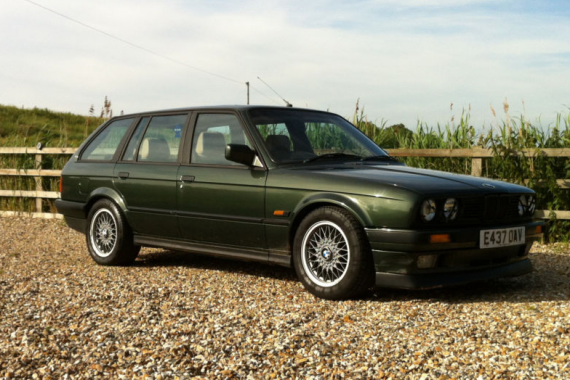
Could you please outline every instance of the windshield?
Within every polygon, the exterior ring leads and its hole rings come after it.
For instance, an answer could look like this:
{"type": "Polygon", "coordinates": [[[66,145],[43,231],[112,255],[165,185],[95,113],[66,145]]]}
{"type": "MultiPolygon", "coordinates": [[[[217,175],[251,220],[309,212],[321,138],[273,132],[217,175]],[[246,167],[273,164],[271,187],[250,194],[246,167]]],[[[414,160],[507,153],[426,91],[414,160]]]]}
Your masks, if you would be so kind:
{"type": "Polygon", "coordinates": [[[306,162],[314,161],[320,158],[352,160],[373,157],[388,157],[386,153],[350,123],[338,115],[311,111],[272,109],[254,109],[250,111],[251,120],[263,138],[266,147],[273,161],[277,163],[306,162]]]}

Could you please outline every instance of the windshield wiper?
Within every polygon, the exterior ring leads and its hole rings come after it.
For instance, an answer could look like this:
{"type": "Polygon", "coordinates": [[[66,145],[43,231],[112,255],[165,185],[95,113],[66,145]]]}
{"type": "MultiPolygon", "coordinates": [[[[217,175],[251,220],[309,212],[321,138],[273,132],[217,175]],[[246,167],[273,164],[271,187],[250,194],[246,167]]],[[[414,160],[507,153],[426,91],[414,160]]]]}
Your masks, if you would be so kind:
{"type": "Polygon", "coordinates": [[[390,161],[399,162],[397,159],[391,156],[385,155],[379,155],[377,156],[370,156],[361,158],[360,161],[390,161]]]}
{"type": "Polygon", "coordinates": [[[329,153],[310,158],[303,161],[303,163],[307,163],[319,160],[325,158],[337,158],[342,157],[346,158],[361,159],[362,157],[357,155],[338,152],[334,153],[329,153]]]}

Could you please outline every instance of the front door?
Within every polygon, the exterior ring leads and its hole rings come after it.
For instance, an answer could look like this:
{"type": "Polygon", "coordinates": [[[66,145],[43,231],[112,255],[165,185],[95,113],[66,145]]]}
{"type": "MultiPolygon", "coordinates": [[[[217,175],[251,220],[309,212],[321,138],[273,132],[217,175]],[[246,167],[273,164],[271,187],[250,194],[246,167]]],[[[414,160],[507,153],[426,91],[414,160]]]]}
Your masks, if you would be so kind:
{"type": "Polygon", "coordinates": [[[202,113],[197,115],[192,141],[190,163],[179,167],[177,179],[179,224],[181,236],[185,239],[199,243],[231,246],[241,248],[266,248],[265,232],[263,223],[264,213],[266,170],[261,168],[252,168],[225,159],[225,146],[230,143],[250,145],[250,140],[241,125],[237,116],[233,114],[209,113],[202,113]]]}

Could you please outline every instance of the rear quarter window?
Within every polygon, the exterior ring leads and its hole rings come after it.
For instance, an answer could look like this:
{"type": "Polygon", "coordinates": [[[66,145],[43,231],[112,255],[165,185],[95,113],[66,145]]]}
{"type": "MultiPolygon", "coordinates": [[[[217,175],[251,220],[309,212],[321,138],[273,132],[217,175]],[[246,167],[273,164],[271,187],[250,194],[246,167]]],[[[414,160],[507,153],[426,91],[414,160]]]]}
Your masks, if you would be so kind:
{"type": "Polygon", "coordinates": [[[108,161],[112,160],[116,152],[116,151],[134,119],[135,118],[128,118],[115,121],[110,124],[90,142],[81,155],[81,160],[98,161],[108,161]]]}

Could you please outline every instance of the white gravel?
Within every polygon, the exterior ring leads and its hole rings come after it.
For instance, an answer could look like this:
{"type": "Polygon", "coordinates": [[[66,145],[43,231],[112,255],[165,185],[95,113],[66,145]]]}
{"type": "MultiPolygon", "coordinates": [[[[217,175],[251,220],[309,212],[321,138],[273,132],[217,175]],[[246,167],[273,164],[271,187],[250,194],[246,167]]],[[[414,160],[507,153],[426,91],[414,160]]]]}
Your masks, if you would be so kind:
{"type": "Polygon", "coordinates": [[[60,221],[47,221],[22,218],[0,218],[0,378],[43,379],[115,378],[178,379],[200,378],[209,379],[371,379],[570,379],[570,250],[567,245],[535,246],[531,255],[536,268],[533,273],[522,277],[430,291],[410,291],[381,289],[361,300],[338,302],[317,299],[305,291],[290,269],[168,251],[144,249],[133,267],[100,267],[89,258],[83,236],[69,229],[60,221]]]}

